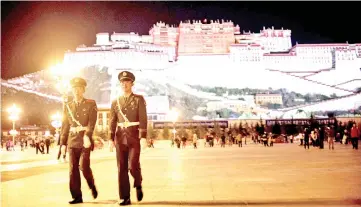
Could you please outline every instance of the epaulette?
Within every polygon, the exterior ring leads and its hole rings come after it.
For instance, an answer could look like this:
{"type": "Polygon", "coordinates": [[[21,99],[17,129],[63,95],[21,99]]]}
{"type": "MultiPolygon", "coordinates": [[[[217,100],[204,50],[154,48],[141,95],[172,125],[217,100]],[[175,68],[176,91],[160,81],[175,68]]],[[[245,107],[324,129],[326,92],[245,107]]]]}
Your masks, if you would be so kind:
{"type": "Polygon", "coordinates": [[[86,102],[89,103],[94,103],[96,101],[92,99],[86,99],[86,102]]]}
{"type": "Polygon", "coordinates": [[[143,95],[137,94],[135,94],[133,93],[134,96],[140,98],[138,97],[143,97],[143,95]]]}

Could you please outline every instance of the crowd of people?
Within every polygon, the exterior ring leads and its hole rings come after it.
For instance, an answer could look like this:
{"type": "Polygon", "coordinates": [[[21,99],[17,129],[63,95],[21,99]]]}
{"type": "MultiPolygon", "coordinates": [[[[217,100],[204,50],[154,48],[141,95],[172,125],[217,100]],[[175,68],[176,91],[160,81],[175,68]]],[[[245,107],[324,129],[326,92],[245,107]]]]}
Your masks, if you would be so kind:
{"type": "MultiPolygon", "coordinates": [[[[308,125],[300,127],[298,133],[288,134],[274,134],[271,128],[265,130],[261,125],[261,130],[257,130],[256,127],[250,127],[247,129],[221,129],[218,133],[213,129],[208,130],[203,137],[199,137],[197,133],[193,132],[191,139],[187,139],[186,134],[178,134],[173,138],[171,140],[171,147],[186,148],[188,142],[195,150],[201,139],[204,143],[204,147],[213,147],[218,144],[221,147],[236,145],[240,147],[247,144],[247,140],[251,141],[256,144],[261,144],[266,147],[273,147],[275,143],[290,143],[299,142],[299,145],[304,147],[305,149],[309,149],[310,145],[313,147],[317,147],[321,149],[325,149],[325,141],[331,151],[335,149],[335,142],[338,142],[342,144],[347,144],[351,143],[353,149],[358,149],[358,140],[361,139],[361,131],[354,121],[351,121],[347,123],[339,122],[337,126],[331,125],[312,126],[308,125]]],[[[153,146],[154,139],[151,144],[153,146]]]]}
{"type": "Polygon", "coordinates": [[[15,146],[19,146],[20,147],[20,151],[24,151],[28,149],[28,148],[32,148],[35,149],[35,153],[38,154],[49,154],[50,147],[53,143],[53,141],[50,137],[46,137],[38,136],[34,138],[27,137],[17,138],[13,141],[12,139],[2,140],[2,146],[1,144],[2,149],[6,149],[6,151],[15,151],[15,146]]]}

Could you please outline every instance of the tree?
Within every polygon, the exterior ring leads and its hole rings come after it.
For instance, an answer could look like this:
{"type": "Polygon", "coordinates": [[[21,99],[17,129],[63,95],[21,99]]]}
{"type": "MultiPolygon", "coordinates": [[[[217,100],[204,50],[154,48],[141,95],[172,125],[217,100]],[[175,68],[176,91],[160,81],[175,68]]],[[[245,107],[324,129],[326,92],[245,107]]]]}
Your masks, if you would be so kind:
{"type": "Polygon", "coordinates": [[[277,120],[276,122],[272,127],[272,133],[276,135],[280,135],[281,133],[281,126],[277,120]]]}
{"type": "Polygon", "coordinates": [[[243,129],[243,125],[241,120],[238,127],[238,132],[241,132],[243,129]]]}
{"type": "Polygon", "coordinates": [[[311,130],[316,129],[314,128],[319,128],[319,124],[314,118],[314,116],[311,112],[310,121],[309,119],[310,125],[311,130]]]}
{"type": "Polygon", "coordinates": [[[260,133],[260,126],[258,122],[257,122],[255,126],[255,130],[259,135],[260,133]]]}
{"type": "Polygon", "coordinates": [[[237,123],[234,123],[232,128],[236,130],[237,130],[237,123]]]}
{"type": "Polygon", "coordinates": [[[255,128],[255,131],[260,135],[264,134],[265,130],[265,128],[263,124],[259,124],[257,121],[255,128]]]}
{"type": "Polygon", "coordinates": [[[291,124],[287,124],[283,127],[285,127],[286,136],[287,134],[288,136],[293,134],[291,126],[291,124]]]}
{"type": "Polygon", "coordinates": [[[261,123],[260,128],[260,134],[264,134],[265,130],[265,127],[263,123],[261,123]]]}
{"type": "Polygon", "coordinates": [[[186,137],[187,140],[188,138],[188,134],[185,128],[183,127],[182,127],[178,130],[178,134],[180,137],[184,137],[182,136],[186,137]]]}
{"type": "Polygon", "coordinates": [[[153,128],[151,125],[148,125],[147,132],[147,138],[150,139],[156,139],[158,136],[158,130],[154,129],[153,128]]]}
{"type": "Polygon", "coordinates": [[[170,137],[170,130],[168,126],[166,126],[164,127],[162,133],[163,131],[162,135],[163,139],[169,139],[170,137]]]}
{"type": "MultiPolygon", "coordinates": [[[[245,122],[244,128],[249,129],[250,127],[248,123],[249,122],[245,122]]],[[[252,126],[251,125],[251,127],[252,127],[252,126]]]]}
{"type": "Polygon", "coordinates": [[[196,133],[198,137],[198,138],[202,138],[206,136],[205,135],[207,131],[207,130],[204,126],[198,125],[197,124],[196,133]]]}
{"type": "Polygon", "coordinates": [[[221,132],[221,129],[217,121],[214,121],[214,132],[215,132],[217,136],[219,136],[221,132]]]}

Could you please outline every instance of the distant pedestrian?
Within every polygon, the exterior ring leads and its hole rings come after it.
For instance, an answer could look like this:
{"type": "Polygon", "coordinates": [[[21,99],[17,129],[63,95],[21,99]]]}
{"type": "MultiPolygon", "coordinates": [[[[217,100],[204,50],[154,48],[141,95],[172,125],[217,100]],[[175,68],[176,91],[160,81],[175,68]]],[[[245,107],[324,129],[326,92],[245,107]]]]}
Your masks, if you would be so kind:
{"type": "Polygon", "coordinates": [[[198,138],[196,133],[194,133],[193,136],[193,145],[194,149],[197,149],[197,144],[198,138]]]}
{"type": "Polygon", "coordinates": [[[330,149],[334,150],[334,146],[335,134],[334,127],[332,126],[330,127],[328,127],[327,136],[328,134],[328,140],[329,150],[332,150],[330,149]]]}
{"type": "Polygon", "coordinates": [[[358,150],[358,140],[360,136],[360,131],[358,127],[357,128],[356,124],[353,124],[353,126],[350,131],[350,135],[353,148],[354,149],[358,150]]]}

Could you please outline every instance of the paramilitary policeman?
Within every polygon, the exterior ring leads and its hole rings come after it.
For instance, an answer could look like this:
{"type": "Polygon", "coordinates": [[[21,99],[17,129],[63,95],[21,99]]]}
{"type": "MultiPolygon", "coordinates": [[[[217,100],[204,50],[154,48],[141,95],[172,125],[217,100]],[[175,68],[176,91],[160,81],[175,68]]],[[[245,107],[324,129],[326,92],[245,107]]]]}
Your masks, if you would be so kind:
{"type": "Polygon", "coordinates": [[[144,97],[133,93],[132,88],[134,84],[135,76],[131,72],[123,71],[118,76],[123,93],[123,95],[114,100],[111,105],[110,118],[110,126],[111,130],[110,137],[111,142],[116,148],[116,154],[118,170],[118,177],[119,197],[122,201],[119,205],[131,205],[130,194],[130,183],[128,173],[128,169],[134,179],[134,183],[133,187],[136,188],[137,198],[140,202],[143,198],[141,169],[139,158],[140,160],[141,144],[143,148],[146,144],[147,122],[146,103],[144,97]]]}
{"type": "Polygon", "coordinates": [[[90,153],[94,148],[94,142],[92,137],[97,118],[97,106],[95,101],[90,99],[85,99],[83,96],[87,84],[85,80],[77,77],[72,79],[70,82],[72,89],[74,100],[65,104],[63,115],[61,138],[62,151],[64,152],[67,144],[69,156],[70,190],[73,200],[68,203],[72,204],[83,203],[81,185],[80,170],[82,171],[85,178],[92,193],[93,199],[97,198],[98,193],[94,181],[93,175],[90,166],[90,153]]]}

